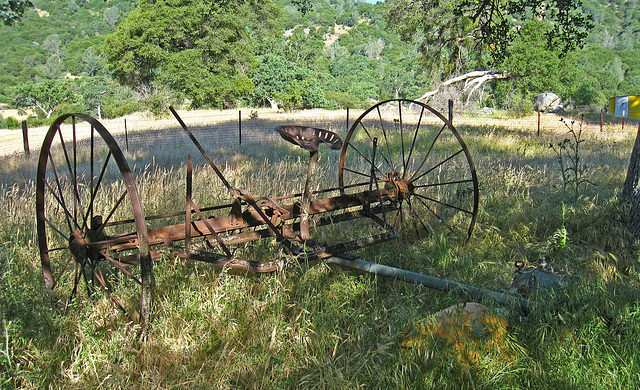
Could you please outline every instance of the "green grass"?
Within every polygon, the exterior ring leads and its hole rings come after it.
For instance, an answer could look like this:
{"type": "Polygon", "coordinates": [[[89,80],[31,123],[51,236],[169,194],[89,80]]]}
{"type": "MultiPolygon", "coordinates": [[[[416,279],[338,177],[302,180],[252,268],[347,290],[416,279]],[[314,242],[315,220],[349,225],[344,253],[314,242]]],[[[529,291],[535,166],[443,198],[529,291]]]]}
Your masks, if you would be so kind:
{"type": "MultiPolygon", "coordinates": [[[[561,130],[536,137],[535,131],[511,130],[506,119],[503,126],[466,125],[458,127],[471,151],[481,182],[480,214],[474,235],[467,245],[445,233],[422,239],[404,239],[364,249],[361,258],[498,291],[509,286],[517,259],[536,265],[542,257],[569,281],[565,287],[534,298],[548,304],[528,313],[501,310],[498,305],[487,303],[506,316],[514,360],[507,364],[490,350],[472,365],[462,364],[447,343],[435,339],[431,348],[408,350],[401,345],[404,328],[428,319],[429,315],[459,302],[462,297],[321,263],[309,264],[268,275],[256,275],[168,258],[157,261],[154,322],[148,342],[139,342],[139,325],[131,322],[104,296],[89,298],[84,293],[68,305],[44,291],[35,232],[35,158],[5,157],[1,161],[0,218],[0,378],[1,388],[176,388],[304,388],[545,389],[634,388],[640,381],[640,270],[637,247],[631,244],[623,225],[626,211],[617,203],[636,131],[602,133],[586,130],[583,157],[585,175],[593,184],[583,186],[579,198],[566,203],[566,218],[562,220],[562,181],[554,151],[547,146],[567,137],[561,130]]],[[[300,192],[303,186],[307,155],[283,142],[272,147],[245,145],[241,148],[221,146],[211,153],[233,185],[248,187],[257,194],[300,192]]],[[[184,159],[176,157],[176,151],[163,147],[153,157],[143,150],[131,150],[126,157],[136,164],[136,180],[148,214],[184,208],[184,159]]],[[[198,164],[193,175],[197,203],[224,197],[223,187],[208,168],[198,164]]],[[[320,163],[321,188],[336,185],[337,157],[325,152],[320,163]]],[[[131,314],[136,310],[137,287],[127,287],[116,292],[131,314]]],[[[259,248],[258,256],[278,256],[280,252],[268,246],[259,248]]]]}

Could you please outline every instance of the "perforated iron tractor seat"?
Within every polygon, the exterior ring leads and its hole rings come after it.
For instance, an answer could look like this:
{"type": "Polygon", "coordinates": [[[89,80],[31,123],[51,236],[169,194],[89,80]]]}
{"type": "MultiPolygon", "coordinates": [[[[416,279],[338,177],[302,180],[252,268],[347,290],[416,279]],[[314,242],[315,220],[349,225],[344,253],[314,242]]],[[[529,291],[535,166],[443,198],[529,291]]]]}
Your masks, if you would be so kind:
{"type": "Polygon", "coordinates": [[[341,137],[337,134],[327,130],[316,128],[301,126],[288,125],[286,126],[279,126],[275,128],[275,131],[279,133],[283,139],[308,151],[316,151],[321,143],[325,143],[330,148],[334,150],[341,150],[343,143],[341,137]]]}

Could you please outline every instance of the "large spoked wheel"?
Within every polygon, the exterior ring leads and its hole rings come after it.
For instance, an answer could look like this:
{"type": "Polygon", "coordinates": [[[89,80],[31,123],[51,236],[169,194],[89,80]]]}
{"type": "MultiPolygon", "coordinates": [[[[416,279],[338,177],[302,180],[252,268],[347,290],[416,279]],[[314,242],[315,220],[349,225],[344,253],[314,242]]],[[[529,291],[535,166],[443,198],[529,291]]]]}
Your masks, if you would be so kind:
{"type": "Polygon", "coordinates": [[[153,279],[148,237],[144,215],[138,192],[130,169],[121,150],[112,136],[100,122],[93,118],[80,114],[67,114],[58,118],[51,126],[42,145],[38,166],[36,203],[38,240],[44,281],[47,289],[61,296],[76,297],[82,284],[86,285],[88,294],[103,290],[122,308],[111,292],[113,284],[135,283],[142,286],[142,305],[141,320],[146,323],[151,309],[151,290],[153,279]]]}
{"type": "Polygon", "coordinates": [[[385,216],[390,223],[398,228],[400,233],[421,235],[432,234],[437,231],[454,235],[466,241],[471,236],[477,216],[479,191],[476,171],[467,146],[455,128],[443,115],[424,103],[402,99],[396,99],[379,103],[368,109],[353,123],[346,137],[341,153],[339,169],[339,185],[343,193],[354,193],[369,189],[394,190],[394,195],[390,201],[381,200],[382,207],[372,208],[379,211],[388,210],[385,216]]]}

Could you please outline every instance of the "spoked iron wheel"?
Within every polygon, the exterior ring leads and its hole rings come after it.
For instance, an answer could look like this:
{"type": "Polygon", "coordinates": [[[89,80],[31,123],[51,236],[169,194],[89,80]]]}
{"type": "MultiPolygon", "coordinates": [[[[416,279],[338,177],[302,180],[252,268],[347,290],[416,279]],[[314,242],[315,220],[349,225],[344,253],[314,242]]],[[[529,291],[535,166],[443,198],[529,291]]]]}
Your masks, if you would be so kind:
{"type": "Polygon", "coordinates": [[[385,216],[391,224],[398,227],[400,233],[422,236],[440,231],[468,240],[473,230],[477,216],[479,192],[476,171],[468,149],[461,136],[450,122],[432,107],[420,102],[402,99],[396,99],[379,103],[364,112],[352,125],[347,135],[342,149],[339,168],[339,185],[344,193],[361,191],[365,189],[395,189],[397,195],[393,201],[383,203],[377,210],[390,210],[385,216]]]}
{"type": "Polygon", "coordinates": [[[143,210],[133,177],[123,154],[113,137],[100,122],[88,116],[80,114],[67,114],[58,118],[51,126],[42,145],[38,166],[36,204],[39,247],[44,280],[47,289],[61,296],[75,297],[81,289],[80,284],[85,284],[89,295],[97,291],[105,291],[117,304],[117,298],[111,294],[111,285],[133,283],[142,286],[142,305],[141,320],[146,324],[150,310],[151,288],[153,281],[148,237],[143,210]]]}

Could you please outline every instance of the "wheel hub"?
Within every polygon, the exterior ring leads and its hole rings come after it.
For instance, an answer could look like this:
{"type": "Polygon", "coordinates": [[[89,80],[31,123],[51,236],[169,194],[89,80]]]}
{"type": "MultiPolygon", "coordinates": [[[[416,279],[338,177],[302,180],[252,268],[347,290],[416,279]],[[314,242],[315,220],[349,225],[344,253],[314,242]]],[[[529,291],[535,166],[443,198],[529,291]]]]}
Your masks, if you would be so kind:
{"type": "Polygon", "coordinates": [[[101,250],[106,249],[106,245],[93,245],[90,243],[106,240],[108,237],[102,227],[102,216],[94,216],[91,221],[91,228],[86,231],[86,235],[78,230],[72,232],[69,244],[69,249],[76,262],[81,263],[87,259],[94,260],[99,260],[103,258],[100,252],[101,250]]]}
{"type": "Polygon", "coordinates": [[[393,182],[398,192],[398,199],[406,199],[410,197],[410,196],[414,194],[414,186],[411,180],[405,179],[393,178],[393,182]]]}
{"type": "Polygon", "coordinates": [[[72,231],[71,238],[69,244],[69,249],[74,258],[75,262],[82,263],[87,257],[87,247],[88,241],[84,238],[82,233],[78,230],[72,231]]]}

